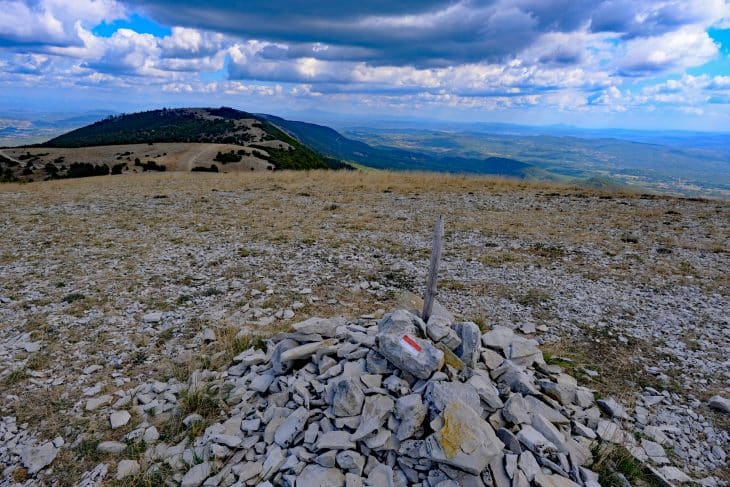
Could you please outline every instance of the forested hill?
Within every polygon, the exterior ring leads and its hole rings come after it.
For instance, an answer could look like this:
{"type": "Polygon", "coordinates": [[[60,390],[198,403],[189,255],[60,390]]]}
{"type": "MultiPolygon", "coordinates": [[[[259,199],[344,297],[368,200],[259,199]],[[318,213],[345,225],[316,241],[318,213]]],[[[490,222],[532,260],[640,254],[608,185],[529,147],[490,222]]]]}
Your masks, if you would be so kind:
{"type": "Polygon", "coordinates": [[[71,148],[148,143],[206,143],[235,144],[264,149],[269,155],[269,162],[279,169],[316,169],[348,167],[339,161],[319,154],[260,116],[230,108],[212,108],[163,109],[108,117],[90,125],[74,130],[43,143],[39,147],[71,148]]]}

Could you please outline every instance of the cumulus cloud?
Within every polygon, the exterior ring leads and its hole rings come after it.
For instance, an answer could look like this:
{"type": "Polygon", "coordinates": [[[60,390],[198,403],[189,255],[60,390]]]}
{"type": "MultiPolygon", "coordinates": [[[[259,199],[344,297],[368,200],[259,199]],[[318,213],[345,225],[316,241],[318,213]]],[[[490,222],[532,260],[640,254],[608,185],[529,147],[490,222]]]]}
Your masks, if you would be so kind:
{"type": "Polygon", "coordinates": [[[72,2],[61,0],[34,0],[27,2],[16,0],[0,0],[0,46],[36,45],[41,46],[62,46],[83,45],[83,40],[78,37],[78,27],[90,28],[105,20],[113,20],[124,16],[125,8],[114,0],[76,0],[72,2]]]}
{"type": "Polygon", "coordinates": [[[626,53],[618,64],[622,73],[629,76],[644,75],[702,65],[719,54],[718,46],[709,36],[706,31],[694,26],[690,26],[658,36],[645,38],[636,38],[627,42],[625,47],[626,53]]]}
{"type": "Polygon", "coordinates": [[[191,58],[208,56],[213,55],[219,52],[225,43],[225,36],[219,33],[207,32],[189,28],[179,27],[173,27],[170,35],[162,38],[159,44],[164,51],[165,57],[176,58],[191,58]]]}

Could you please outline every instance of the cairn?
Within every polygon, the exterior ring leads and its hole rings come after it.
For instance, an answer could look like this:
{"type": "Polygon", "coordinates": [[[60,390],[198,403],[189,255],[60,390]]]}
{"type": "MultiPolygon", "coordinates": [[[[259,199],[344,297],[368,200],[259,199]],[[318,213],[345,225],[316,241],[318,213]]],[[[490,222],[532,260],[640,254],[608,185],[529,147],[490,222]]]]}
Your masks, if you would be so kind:
{"type": "Polygon", "coordinates": [[[620,442],[623,434],[619,425],[601,412],[591,392],[557,366],[546,364],[536,342],[507,328],[495,328],[482,334],[477,324],[457,321],[438,305],[427,323],[423,322],[415,310],[398,309],[378,321],[312,318],[294,325],[292,333],[280,333],[267,341],[267,350],[249,349],[235,357],[233,365],[216,379],[231,408],[227,419],[209,426],[189,447],[159,446],[148,451],[147,462],[166,462],[179,470],[175,477],[183,487],[230,485],[311,487],[400,486],[444,487],[459,486],[598,486],[598,475],[588,468],[592,460],[591,449],[598,441],[620,442]]]}

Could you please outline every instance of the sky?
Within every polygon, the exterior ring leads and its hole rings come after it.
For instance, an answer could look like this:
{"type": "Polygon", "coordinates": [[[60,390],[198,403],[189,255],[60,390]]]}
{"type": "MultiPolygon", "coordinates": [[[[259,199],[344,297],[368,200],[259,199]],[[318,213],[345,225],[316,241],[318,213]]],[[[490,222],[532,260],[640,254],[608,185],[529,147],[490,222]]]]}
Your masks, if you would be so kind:
{"type": "Polygon", "coordinates": [[[369,0],[258,0],[202,1],[180,0],[0,0],[0,116],[19,110],[77,113],[94,110],[125,112],[166,107],[222,105],[314,121],[328,116],[346,120],[391,119],[503,122],[537,125],[564,124],[588,127],[730,131],[730,0],[369,0]]]}

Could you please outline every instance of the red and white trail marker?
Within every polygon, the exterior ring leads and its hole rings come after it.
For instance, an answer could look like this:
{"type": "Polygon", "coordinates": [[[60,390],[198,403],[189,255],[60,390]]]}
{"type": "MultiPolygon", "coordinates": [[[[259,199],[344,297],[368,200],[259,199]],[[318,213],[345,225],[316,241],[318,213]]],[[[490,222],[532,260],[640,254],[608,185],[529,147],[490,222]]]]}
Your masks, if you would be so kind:
{"type": "Polygon", "coordinates": [[[407,335],[403,335],[401,338],[400,343],[401,346],[405,351],[414,356],[421,352],[422,348],[414,339],[407,335]]]}

